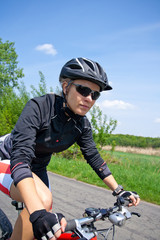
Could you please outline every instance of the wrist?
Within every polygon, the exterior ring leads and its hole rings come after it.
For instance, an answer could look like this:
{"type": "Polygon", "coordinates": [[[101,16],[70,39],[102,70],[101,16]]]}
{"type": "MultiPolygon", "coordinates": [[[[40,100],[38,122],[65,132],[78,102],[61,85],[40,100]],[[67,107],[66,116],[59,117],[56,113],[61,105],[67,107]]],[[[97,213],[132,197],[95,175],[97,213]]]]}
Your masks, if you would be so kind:
{"type": "Polygon", "coordinates": [[[118,186],[115,190],[114,190],[112,194],[113,196],[117,196],[119,193],[120,192],[123,190],[123,186],[119,185],[118,186]]]}
{"type": "Polygon", "coordinates": [[[36,221],[38,218],[43,216],[47,211],[44,209],[39,209],[41,210],[37,210],[30,214],[30,220],[32,223],[36,221]]]}

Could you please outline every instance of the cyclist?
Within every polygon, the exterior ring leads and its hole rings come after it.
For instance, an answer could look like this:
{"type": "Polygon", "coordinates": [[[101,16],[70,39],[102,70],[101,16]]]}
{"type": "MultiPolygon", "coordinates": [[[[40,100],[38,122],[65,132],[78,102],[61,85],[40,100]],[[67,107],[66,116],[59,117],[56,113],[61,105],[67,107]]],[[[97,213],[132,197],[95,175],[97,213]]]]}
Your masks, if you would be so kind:
{"type": "Polygon", "coordinates": [[[65,217],[61,214],[55,214],[50,212],[52,204],[52,195],[49,189],[49,183],[46,169],[53,152],[60,152],[68,148],[75,142],[79,145],[84,157],[93,169],[109,188],[113,191],[113,195],[124,195],[132,199],[131,205],[138,205],[140,200],[139,196],[134,192],[124,191],[122,186],[117,183],[109,169],[99,153],[93,140],[91,126],[86,116],[86,114],[91,108],[100,95],[100,92],[113,89],[108,82],[107,75],[98,63],[85,58],[76,58],[67,62],[63,67],[61,71],[59,80],[62,87],[62,97],[55,94],[49,94],[31,99],[24,108],[11,134],[9,134],[0,138],[0,156],[2,161],[0,161],[0,190],[9,195],[12,199],[24,202],[26,208],[22,211],[16,222],[11,239],[33,239],[33,235],[38,239],[53,239],[58,237],[64,231],[66,224],[65,217]]]}

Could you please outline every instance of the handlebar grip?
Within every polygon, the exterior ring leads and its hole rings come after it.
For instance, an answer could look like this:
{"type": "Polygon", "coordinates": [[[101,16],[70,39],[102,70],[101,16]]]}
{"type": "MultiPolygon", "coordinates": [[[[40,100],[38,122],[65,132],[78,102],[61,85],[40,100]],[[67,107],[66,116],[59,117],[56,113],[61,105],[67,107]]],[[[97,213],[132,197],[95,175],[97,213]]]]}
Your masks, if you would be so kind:
{"type": "Polygon", "coordinates": [[[117,201],[118,205],[128,206],[131,202],[132,204],[132,200],[128,198],[120,197],[118,197],[117,201]]]}
{"type": "Polygon", "coordinates": [[[132,200],[130,199],[125,199],[124,206],[128,206],[131,202],[132,204],[132,200]]]}
{"type": "Polygon", "coordinates": [[[74,219],[72,220],[67,221],[67,225],[65,229],[65,232],[72,231],[76,228],[76,221],[74,219]]]}

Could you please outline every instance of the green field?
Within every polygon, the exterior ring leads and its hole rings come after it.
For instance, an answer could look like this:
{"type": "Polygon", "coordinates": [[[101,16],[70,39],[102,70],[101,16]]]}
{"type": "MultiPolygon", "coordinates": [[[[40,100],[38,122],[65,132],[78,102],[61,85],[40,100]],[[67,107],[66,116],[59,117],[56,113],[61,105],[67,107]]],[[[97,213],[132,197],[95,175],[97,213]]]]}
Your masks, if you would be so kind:
{"type": "MultiPolygon", "coordinates": [[[[141,198],[143,200],[160,205],[160,157],[138,154],[117,152],[113,152],[112,154],[108,152],[107,155],[108,161],[108,165],[113,175],[119,184],[123,185],[124,189],[131,190],[137,191],[141,198]]],[[[106,187],[102,180],[100,179],[92,169],[86,162],[85,160],[75,159],[77,160],[70,160],[54,155],[48,167],[48,170],[59,174],[65,176],[72,178],[95,185],[103,187],[106,187]]]]}

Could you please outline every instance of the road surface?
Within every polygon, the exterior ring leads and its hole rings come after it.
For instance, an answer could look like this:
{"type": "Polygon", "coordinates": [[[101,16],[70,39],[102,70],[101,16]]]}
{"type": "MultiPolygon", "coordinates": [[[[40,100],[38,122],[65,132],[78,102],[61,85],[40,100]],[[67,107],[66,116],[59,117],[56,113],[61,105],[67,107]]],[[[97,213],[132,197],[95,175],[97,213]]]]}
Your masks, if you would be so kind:
{"type": "MultiPolygon", "coordinates": [[[[101,207],[103,208],[112,206],[115,200],[111,193],[111,191],[101,188],[87,184],[55,174],[49,173],[50,182],[53,194],[53,212],[61,212],[65,215],[66,219],[81,218],[86,207],[101,207]]],[[[160,206],[144,202],[141,201],[140,205],[137,207],[132,207],[132,211],[140,212],[141,216],[140,218],[133,216],[131,220],[127,221],[124,227],[121,228],[117,227],[116,230],[116,235],[115,239],[120,240],[143,240],[147,239],[152,240],[160,240],[160,206]]],[[[6,214],[9,218],[14,225],[17,214],[12,205],[11,207],[11,199],[0,192],[0,208],[3,209],[6,214]]],[[[101,227],[109,226],[109,222],[101,222],[101,227]]]]}

